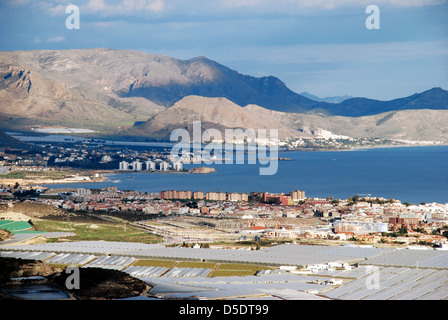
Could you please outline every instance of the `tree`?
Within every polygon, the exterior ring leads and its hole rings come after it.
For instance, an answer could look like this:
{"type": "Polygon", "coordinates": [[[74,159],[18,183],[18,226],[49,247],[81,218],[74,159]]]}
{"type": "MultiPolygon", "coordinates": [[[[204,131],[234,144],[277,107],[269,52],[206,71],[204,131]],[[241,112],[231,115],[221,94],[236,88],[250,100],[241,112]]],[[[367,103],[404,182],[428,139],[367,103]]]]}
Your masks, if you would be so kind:
{"type": "Polygon", "coordinates": [[[357,204],[359,201],[359,196],[357,195],[354,196],[347,199],[349,203],[348,205],[350,205],[357,204]]]}
{"type": "Polygon", "coordinates": [[[399,234],[402,235],[409,233],[407,232],[407,228],[402,226],[398,231],[399,234]]]}
{"type": "Polygon", "coordinates": [[[385,243],[388,241],[384,238],[379,238],[381,239],[377,242],[381,243],[385,243]]]}
{"type": "Polygon", "coordinates": [[[426,233],[425,229],[421,227],[417,227],[414,231],[421,233],[426,233]]]}

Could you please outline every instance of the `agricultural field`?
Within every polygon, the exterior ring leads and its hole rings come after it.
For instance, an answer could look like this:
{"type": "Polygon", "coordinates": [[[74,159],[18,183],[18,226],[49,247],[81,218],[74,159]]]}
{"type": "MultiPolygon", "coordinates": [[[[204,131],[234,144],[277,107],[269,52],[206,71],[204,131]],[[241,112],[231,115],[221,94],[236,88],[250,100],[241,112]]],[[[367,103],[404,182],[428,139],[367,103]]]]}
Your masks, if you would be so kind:
{"type": "Polygon", "coordinates": [[[129,225],[125,224],[110,223],[101,221],[87,222],[79,223],[81,222],[46,220],[38,220],[34,221],[35,230],[42,231],[53,232],[57,231],[70,232],[77,234],[67,238],[73,241],[83,241],[87,240],[92,241],[100,240],[111,241],[129,242],[152,243],[156,243],[160,241],[159,237],[129,225]]]}
{"type": "Polygon", "coordinates": [[[219,264],[218,268],[211,274],[211,277],[218,277],[241,276],[248,276],[255,275],[258,271],[263,270],[271,270],[274,268],[260,265],[244,264],[226,263],[222,263],[224,264],[219,264]]]}
{"type": "Polygon", "coordinates": [[[153,259],[155,260],[145,260],[147,259],[134,262],[132,266],[143,266],[162,267],[166,267],[170,269],[175,267],[178,268],[196,268],[211,269],[212,271],[209,275],[209,277],[218,277],[241,276],[246,276],[255,275],[258,271],[263,270],[272,270],[275,269],[267,266],[250,264],[224,263],[205,262],[191,261],[183,261],[161,260],[153,259]]]}
{"type": "Polygon", "coordinates": [[[217,263],[209,262],[204,262],[186,261],[182,261],[177,264],[176,267],[183,268],[198,268],[213,269],[216,267],[217,263]]]}

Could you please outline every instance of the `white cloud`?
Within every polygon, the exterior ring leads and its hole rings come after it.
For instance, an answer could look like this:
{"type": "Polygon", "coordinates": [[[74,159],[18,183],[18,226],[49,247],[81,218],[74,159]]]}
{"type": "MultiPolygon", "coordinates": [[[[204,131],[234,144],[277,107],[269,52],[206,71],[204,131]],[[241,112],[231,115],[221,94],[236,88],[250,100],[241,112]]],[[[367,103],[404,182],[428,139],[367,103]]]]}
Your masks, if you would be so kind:
{"type": "Polygon", "coordinates": [[[5,2],[10,5],[15,6],[19,6],[23,5],[28,4],[32,1],[30,0],[6,0],[5,2]]]}
{"type": "Polygon", "coordinates": [[[222,2],[224,7],[231,8],[238,8],[249,7],[253,8],[257,7],[284,8],[306,8],[327,9],[327,10],[345,6],[360,7],[374,4],[378,6],[383,5],[401,7],[416,7],[434,5],[446,4],[448,0],[372,0],[297,0],[279,0],[275,1],[261,0],[226,0],[222,2]]]}
{"type": "MultiPolygon", "coordinates": [[[[48,12],[53,15],[58,15],[65,14],[65,10],[68,5],[73,4],[77,5],[79,7],[81,14],[86,13],[92,14],[92,13],[106,16],[127,15],[152,12],[153,13],[161,13],[166,9],[165,0],[86,0],[77,2],[69,0],[62,0],[58,1],[49,0],[36,2],[33,4],[48,12]]],[[[24,2],[29,0],[19,0],[24,2]]],[[[14,0],[7,0],[10,1],[14,0]]]]}
{"type": "Polygon", "coordinates": [[[48,10],[51,14],[56,15],[61,14],[65,14],[65,11],[67,6],[65,5],[60,4],[54,7],[49,7],[48,10]]]}
{"type": "Polygon", "coordinates": [[[251,7],[265,5],[267,4],[266,1],[262,0],[226,0],[222,2],[225,7],[234,8],[251,7]]]}
{"type": "Polygon", "coordinates": [[[157,0],[152,3],[148,4],[147,7],[150,11],[157,12],[155,13],[161,12],[165,9],[165,5],[163,1],[159,0],[157,0]]]}
{"type": "Polygon", "coordinates": [[[67,38],[64,36],[54,36],[56,37],[49,38],[48,37],[47,42],[61,42],[65,40],[67,38]]]}
{"type": "Polygon", "coordinates": [[[108,3],[104,0],[89,0],[88,4],[80,9],[82,10],[85,9],[89,12],[98,13],[108,15],[127,14],[143,12],[148,12],[159,13],[165,10],[165,3],[161,0],[123,0],[117,3],[112,4],[108,3]]]}

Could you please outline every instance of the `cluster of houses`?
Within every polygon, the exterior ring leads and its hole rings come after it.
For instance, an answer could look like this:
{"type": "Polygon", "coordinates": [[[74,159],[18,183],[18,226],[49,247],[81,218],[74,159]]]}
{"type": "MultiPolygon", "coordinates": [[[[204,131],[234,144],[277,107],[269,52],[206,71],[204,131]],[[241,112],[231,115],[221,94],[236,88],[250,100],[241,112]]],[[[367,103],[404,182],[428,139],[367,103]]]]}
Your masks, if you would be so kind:
{"type": "MultiPolygon", "coordinates": [[[[410,244],[444,244],[447,239],[443,231],[448,231],[448,204],[440,204],[436,203],[415,205],[403,204],[397,201],[380,204],[369,202],[360,202],[353,204],[342,202],[336,204],[328,199],[316,199],[306,198],[290,205],[269,201],[270,194],[261,197],[262,201],[247,201],[248,194],[230,193],[220,193],[195,194],[188,191],[166,191],[159,193],[142,193],[135,191],[119,191],[115,186],[100,190],[78,189],[68,189],[48,190],[45,194],[59,195],[56,197],[37,198],[32,200],[45,203],[68,210],[87,210],[96,212],[119,211],[137,211],[143,214],[184,215],[212,218],[218,217],[235,221],[243,221],[241,224],[229,226],[228,230],[232,232],[236,231],[247,237],[282,239],[311,239],[358,240],[372,243],[379,242],[396,242],[410,244]],[[192,199],[196,199],[194,207],[180,199],[192,199]],[[290,218],[287,223],[280,218],[290,218]]],[[[300,197],[302,194],[298,190],[288,196],[300,197]]],[[[258,193],[250,193],[251,200],[257,197],[258,193]]],[[[226,229],[223,223],[219,228],[226,229]]],[[[219,219],[214,221],[225,221],[219,219]]]]}

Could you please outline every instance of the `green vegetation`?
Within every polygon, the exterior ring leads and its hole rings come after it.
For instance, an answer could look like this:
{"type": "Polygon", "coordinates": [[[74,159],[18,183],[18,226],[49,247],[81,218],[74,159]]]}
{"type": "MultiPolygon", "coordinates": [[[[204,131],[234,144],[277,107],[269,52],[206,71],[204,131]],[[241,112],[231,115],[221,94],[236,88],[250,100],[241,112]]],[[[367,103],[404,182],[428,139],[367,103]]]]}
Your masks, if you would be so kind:
{"type": "Polygon", "coordinates": [[[13,171],[5,175],[2,175],[2,179],[24,179],[28,176],[25,173],[13,171]]]}
{"type": "Polygon", "coordinates": [[[273,268],[267,266],[252,264],[224,263],[210,262],[188,261],[161,260],[153,259],[143,259],[134,262],[133,266],[142,266],[165,267],[169,269],[176,267],[179,268],[206,268],[212,270],[210,277],[218,277],[241,276],[246,276],[255,275],[258,271],[263,270],[273,270],[273,268]]]}
{"type": "Polygon", "coordinates": [[[408,232],[406,228],[404,227],[402,227],[396,231],[390,232],[382,232],[382,236],[395,237],[393,238],[407,236],[408,232]]]}
{"type": "Polygon", "coordinates": [[[211,274],[211,277],[218,277],[241,276],[246,276],[255,275],[258,271],[263,270],[272,270],[273,268],[265,266],[260,265],[244,264],[229,263],[225,263],[219,265],[217,269],[211,274]]]}
{"type": "Polygon", "coordinates": [[[217,264],[216,263],[208,262],[204,262],[186,261],[182,261],[177,264],[176,267],[183,268],[207,268],[211,269],[215,268],[217,264]]]}
{"type": "Polygon", "coordinates": [[[15,170],[6,175],[2,175],[2,179],[22,179],[26,180],[35,179],[64,179],[69,175],[77,173],[80,174],[84,172],[69,170],[58,170],[50,171],[52,170],[44,171],[21,171],[15,170]]]}
{"type": "Polygon", "coordinates": [[[72,232],[76,234],[75,236],[67,237],[71,240],[76,241],[81,241],[88,240],[92,241],[96,240],[115,241],[130,242],[153,243],[157,243],[161,239],[157,236],[138,229],[132,226],[124,224],[98,222],[90,223],[81,223],[65,221],[43,220],[38,220],[34,222],[36,230],[52,232],[57,231],[72,232]]]}

